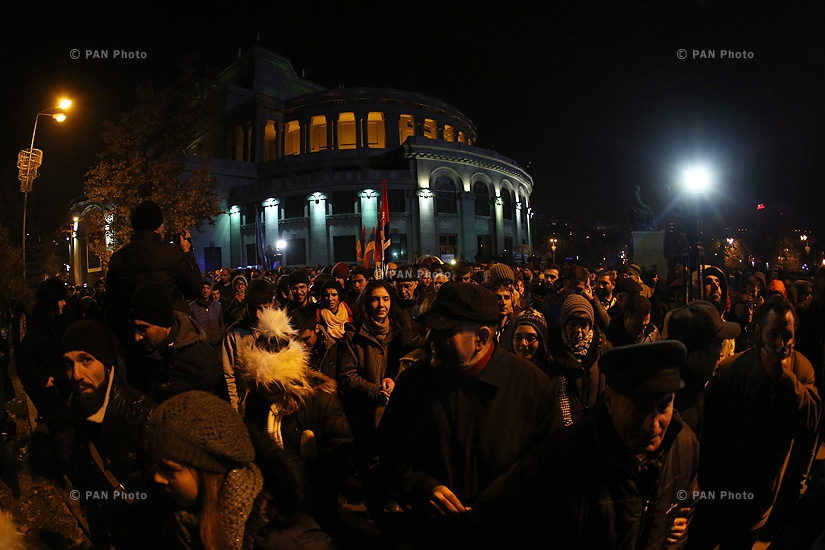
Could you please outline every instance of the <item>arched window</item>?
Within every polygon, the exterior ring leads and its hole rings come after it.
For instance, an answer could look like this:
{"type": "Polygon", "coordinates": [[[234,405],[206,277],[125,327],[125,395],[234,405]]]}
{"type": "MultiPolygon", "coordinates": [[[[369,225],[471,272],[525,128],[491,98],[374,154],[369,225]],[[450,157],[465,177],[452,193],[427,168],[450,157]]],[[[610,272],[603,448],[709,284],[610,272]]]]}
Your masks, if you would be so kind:
{"type": "Polygon", "coordinates": [[[381,112],[369,112],[367,121],[368,139],[368,148],[386,148],[386,140],[385,135],[386,131],[385,127],[384,114],[381,112]]]}
{"type": "Polygon", "coordinates": [[[456,185],[452,178],[448,176],[439,176],[434,183],[435,205],[435,210],[437,214],[453,214],[457,213],[457,208],[456,185]]]}
{"type": "Polygon", "coordinates": [[[356,120],[353,112],[344,112],[339,113],[338,122],[338,149],[356,149],[356,120]]]}
{"type": "Polygon", "coordinates": [[[512,194],[510,190],[505,187],[501,187],[501,196],[503,205],[502,209],[503,219],[512,220],[514,216],[513,201],[512,194]]]}
{"type": "Polygon", "coordinates": [[[488,185],[481,181],[476,181],[473,186],[473,192],[475,196],[475,214],[478,216],[490,216],[490,193],[488,185]]]}
{"type": "Polygon", "coordinates": [[[403,144],[407,137],[415,135],[415,122],[413,116],[408,114],[401,114],[399,118],[399,143],[403,144]]]}
{"type": "Polygon", "coordinates": [[[300,154],[300,124],[296,119],[285,124],[284,156],[300,154]]]}
{"type": "Polygon", "coordinates": [[[310,151],[315,152],[327,149],[327,123],[325,115],[319,115],[311,117],[310,130],[310,151]]]}

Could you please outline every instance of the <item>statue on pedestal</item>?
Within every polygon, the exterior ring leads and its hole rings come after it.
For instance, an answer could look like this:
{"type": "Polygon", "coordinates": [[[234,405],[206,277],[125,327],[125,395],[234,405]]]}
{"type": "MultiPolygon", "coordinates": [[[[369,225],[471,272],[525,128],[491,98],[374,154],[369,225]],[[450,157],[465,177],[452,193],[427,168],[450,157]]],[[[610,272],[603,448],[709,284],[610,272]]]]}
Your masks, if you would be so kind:
{"type": "Polygon", "coordinates": [[[632,205],[632,212],[631,227],[633,231],[656,231],[655,216],[653,210],[642,202],[640,192],[640,188],[638,185],[634,187],[634,197],[632,205]]]}

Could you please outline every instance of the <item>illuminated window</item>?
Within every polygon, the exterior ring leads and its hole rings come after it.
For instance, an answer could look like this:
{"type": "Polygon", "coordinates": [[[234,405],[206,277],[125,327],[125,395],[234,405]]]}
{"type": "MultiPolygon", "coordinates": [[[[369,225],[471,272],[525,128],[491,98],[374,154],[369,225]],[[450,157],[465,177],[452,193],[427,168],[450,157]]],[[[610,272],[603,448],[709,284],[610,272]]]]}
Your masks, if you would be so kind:
{"type": "Polygon", "coordinates": [[[456,187],[454,181],[449,176],[442,176],[437,178],[434,185],[435,199],[435,205],[436,213],[441,214],[453,214],[457,213],[457,206],[456,187]]]}
{"type": "Polygon", "coordinates": [[[479,216],[490,216],[490,194],[489,187],[484,182],[478,181],[473,184],[473,192],[475,196],[475,214],[479,216]]]}
{"type": "Polygon", "coordinates": [[[407,137],[414,136],[415,134],[415,123],[413,115],[403,114],[399,118],[399,142],[403,144],[407,137]]]}
{"type": "Polygon", "coordinates": [[[368,144],[369,148],[385,148],[386,146],[385,132],[386,132],[383,112],[369,112],[367,121],[368,127],[368,144]]]}
{"type": "Polygon", "coordinates": [[[466,141],[464,133],[459,131],[457,140],[459,143],[463,143],[466,141]]]}
{"type": "Polygon", "coordinates": [[[453,127],[449,125],[445,125],[443,129],[443,136],[445,141],[452,142],[454,141],[454,131],[453,127]]]}
{"type": "Polygon", "coordinates": [[[276,142],[277,132],[275,122],[276,121],[268,120],[265,127],[264,136],[264,160],[267,161],[277,158],[277,140],[276,142]]]}
{"type": "Polygon", "coordinates": [[[316,152],[327,149],[327,126],[326,117],[323,115],[319,115],[311,117],[310,128],[310,152],[316,152]]]}
{"type": "Polygon", "coordinates": [[[457,255],[457,235],[453,234],[443,234],[439,236],[439,255],[450,255],[454,256],[457,255]]]}
{"type": "Polygon", "coordinates": [[[343,112],[339,114],[338,121],[338,149],[354,149],[357,147],[356,138],[356,120],[353,112],[343,112]]]}
{"type": "Polygon", "coordinates": [[[429,118],[425,118],[423,126],[423,133],[425,138],[432,139],[437,139],[437,126],[435,121],[429,118]]]}
{"type": "Polygon", "coordinates": [[[285,135],[284,152],[285,156],[292,155],[296,155],[300,154],[300,125],[298,121],[291,121],[285,124],[285,135]]]}

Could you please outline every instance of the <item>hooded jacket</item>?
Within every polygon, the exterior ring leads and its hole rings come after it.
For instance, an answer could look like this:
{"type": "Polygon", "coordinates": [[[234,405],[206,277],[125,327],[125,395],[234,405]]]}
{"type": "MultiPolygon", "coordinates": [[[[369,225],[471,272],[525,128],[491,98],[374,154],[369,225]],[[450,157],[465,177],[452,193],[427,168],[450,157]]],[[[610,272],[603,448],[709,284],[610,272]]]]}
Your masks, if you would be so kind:
{"type": "Polygon", "coordinates": [[[141,350],[127,358],[127,373],[130,384],[160,402],[174,395],[191,390],[202,390],[227,400],[226,382],[223,377],[220,362],[214,350],[206,341],[206,335],[193,318],[175,310],[170,334],[159,350],[148,355],[141,350]]]}

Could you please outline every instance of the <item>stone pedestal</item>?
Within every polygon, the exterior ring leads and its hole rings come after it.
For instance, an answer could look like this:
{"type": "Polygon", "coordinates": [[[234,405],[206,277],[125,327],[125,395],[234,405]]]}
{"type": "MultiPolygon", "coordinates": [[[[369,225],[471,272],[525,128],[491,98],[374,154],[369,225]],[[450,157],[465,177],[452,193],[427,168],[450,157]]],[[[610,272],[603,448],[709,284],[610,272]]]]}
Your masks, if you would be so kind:
{"type": "Polygon", "coordinates": [[[664,253],[664,231],[631,231],[633,246],[632,263],[636,264],[649,270],[656,264],[659,274],[665,274],[667,270],[667,263],[664,253]]]}

